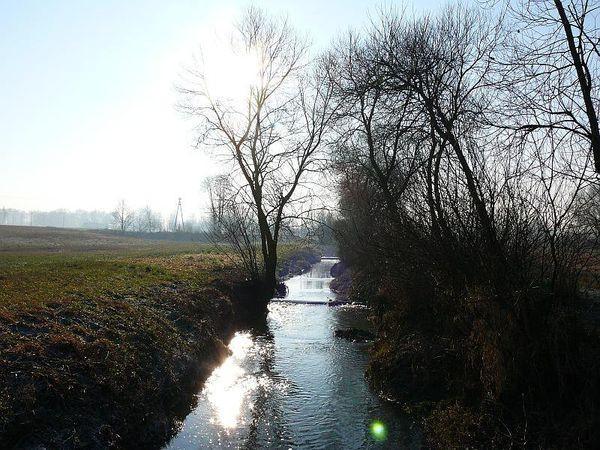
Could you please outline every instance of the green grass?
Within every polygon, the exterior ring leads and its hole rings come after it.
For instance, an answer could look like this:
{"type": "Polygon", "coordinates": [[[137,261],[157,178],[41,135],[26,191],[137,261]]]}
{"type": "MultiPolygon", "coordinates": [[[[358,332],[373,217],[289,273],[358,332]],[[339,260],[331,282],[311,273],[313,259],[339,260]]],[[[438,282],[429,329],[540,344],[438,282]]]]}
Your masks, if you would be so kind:
{"type": "Polygon", "coordinates": [[[221,293],[209,287],[214,279],[234,280],[237,275],[228,259],[207,245],[111,238],[109,246],[97,244],[103,239],[91,232],[56,230],[16,229],[0,231],[1,242],[10,244],[0,248],[0,447],[41,443],[62,447],[90,446],[99,448],[137,438],[141,425],[149,442],[165,435],[164,421],[175,418],[183,392],[193,393],[196,384],[223,355],[224,347],[219,339],[226,333],[231,319],[231,305],[221,293]]]}
{"type": "Polygon", "coordinates": [[[43,305],[48,302],[67,301],[75,301],[82,296],[103,296],[109,294],[132,294],[145,287],[177,281],[186,281],[196,284],[206,282],[217,272],[227,268],[229,264],[225,256],[213,253],[207,248],[198,246],[187,249],[176,248],[172,249],[124,250],[99,254],[80,253],[58,254],[3,254],[0,258],[0,307],[17,307],[43,305]]]}
{"type": "MultiPolygon", "coordinates": [[[[201,287],[216,277],[227,276],[226,271],[234,271],[234,264],[221,250],[210,244],[155,241],[109,235],[95,231],[28,227],[14,227],[0,226],[0,313],[10,310],[42,307],[48,303],[67,302],[76,302],[85,297],[97,297],[133,295],[150,286],[164,285],[175,282],[184,282],[201,287]]],[[[303,246],[288,244],[279,248],[280,263],[291,259],[303,246]]]]}
{"type": "MultiPolygon", "coordinates": [[[[135,444],[151,449],[169,433],[168,424],[185,413],[188,403],[181,409],[181,399],[191,400],[198,384],[224,354],[225,348],[221,341],[230,333],[234,314],[230,299],[212,285],[233,284],[243,278],[228,256],[207,244],[152,241],[85,231],[0,226],[0,447],[45,445],[50,448],[104,448],[114,445],[124,447],[135,444]]],[[[297,246],[285,245],[280,250],[281,263],[289,269],[292,261],[308,257],[297,246]]]]}
{"type": "Polygon", "coordinates": [[[49,228],[0,226],[0,308],[23,308],[41,306],[49,302],[75,301],[83,296],[100,296],[120,294],[132,294],[148,286],[159,285],[175,281],[185,281],[197,284],[205,282],[215,270],[219,271],[231,266],[224,255],[217,253],[212,246],[205,244],[145,240],[92,231],[49,228]]]}

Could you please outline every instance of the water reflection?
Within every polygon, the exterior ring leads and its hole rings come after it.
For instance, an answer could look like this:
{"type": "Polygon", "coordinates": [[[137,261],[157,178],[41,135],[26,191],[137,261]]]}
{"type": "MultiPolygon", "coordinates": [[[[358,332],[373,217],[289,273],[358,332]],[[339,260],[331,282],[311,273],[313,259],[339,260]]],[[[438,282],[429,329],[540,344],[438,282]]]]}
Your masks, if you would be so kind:
{"type": "MultiPolygon", "coordinates": [[[[167,448],[174,449],[247,448],[345,448],[418,448],[418,436],[404,417],[388,405],[384,404],[369,390],[363,375],[368,356],[367,346],[333,338],[333,329],[348,327],[364,328],[369,326],[364,309],[349,306],[333,307],[319,305],[284,303],[270,303],[267,330],[237,333],[229,345],[232,354],[211,376],[198,396],[197,406],[184,421],[181,430],[167,448]],[[382,433],[372,434],[374,419],[385,424],[386,440],[378,440],[382,433]]],[[[290,293],[304,298],[323,299],[330,295],[328,273],[333,262],[328,261],[317,265],[311,273],[289,280],[290,293]]]]}
{"type": "Polygon", "coordinates": [[[254,343],[249,333],[237,333],[228,345],[232,353],[221,366],[215,369],[205,384],[204,391],[206,398],[215,412],[211,421],[227,429],[232,428],[238,425],[240,418],[242,407],[251,408],[250,399],[250,393],[257,388],[259,381],[255,376],[248,374],[242,365],[254,343]]]}

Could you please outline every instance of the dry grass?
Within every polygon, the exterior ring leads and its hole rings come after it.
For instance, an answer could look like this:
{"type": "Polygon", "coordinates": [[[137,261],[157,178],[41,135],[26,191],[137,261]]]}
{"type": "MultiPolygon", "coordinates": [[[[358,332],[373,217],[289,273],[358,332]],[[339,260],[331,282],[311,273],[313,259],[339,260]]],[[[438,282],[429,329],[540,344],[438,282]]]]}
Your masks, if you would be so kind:
{"type": "Polygon", "coordinates": [[[232,319],[231,303],[209,285],[218,278],[234,279],[236,275],[224,255],[214,253],[207,245],[146,241],[102,235],[87,231],[1,227],[0,278],[0,446],[47,444],[64,448],[87,446],[101,448],[138,439],[140,427],[144,430],[148,446],[156,445],[168,434],[181,406],[182,393],[192,393],[196,385],[223,354],[221,338],[225,337],[232,319]]]}
{"type": "MultiPolygon", "coordinates": [[[[230,296],[240,302],[231,286],[242,278],[228,257],[205,244],[153,241],[103,234],[99,232],[21,227],[0,227],[0,448],[43,446],[50,448],[90,448],[125,447],[152,448],[160,446],[172,431],[175,421],[187,412],[198,384],[225,353],[223,341],[231,330],[235,315],[230,296]]],[[[298,251],[293,245],[281,249],[283,267],[287,267],[298,251]]]]}
{"type": "Polygon", "coordinates": [[[78,252],[100,250],[138,249],[156,247],[157,243],[140,239],[91,230],[65,229],[49,227],[29,227],[0,225],[0,252],[66,252],[73,251],[78,252]]]}

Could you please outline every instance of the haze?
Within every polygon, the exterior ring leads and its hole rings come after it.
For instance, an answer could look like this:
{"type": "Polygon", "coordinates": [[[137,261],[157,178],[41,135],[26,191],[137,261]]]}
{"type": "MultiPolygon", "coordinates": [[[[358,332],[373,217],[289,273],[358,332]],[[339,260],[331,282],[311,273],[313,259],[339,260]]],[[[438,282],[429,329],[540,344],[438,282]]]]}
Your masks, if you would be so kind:
{"type": "MultiPolygon", "coordinates": [[[[172,213],[180,196],[189,211],[200,212],[206,204],[201,179],[221,171],[217,163],[204,152],[192,148],[194,134],[190,124],[175,109],[177,98],[174,85],[202,42],[223,32],[249,3],[239,1],[127,1],[1,2],[0,27],[3,31],[0,50],[3,68],[0,72],[0,146],[0,207],[28,210],[50,210],[59,208],[111,210],[121,198],[134,207],[150,206],[164,214],[172,213]]],[[[361,26],[373,2],[363,0],[322,2],[314,1],[295,2],[291,1],[261,1],[261,6],[276,14],[286,14],[294,18],[294,26],[311,37],[316,49],[323,47],[337,34],[350,26],[361,26]]]]}

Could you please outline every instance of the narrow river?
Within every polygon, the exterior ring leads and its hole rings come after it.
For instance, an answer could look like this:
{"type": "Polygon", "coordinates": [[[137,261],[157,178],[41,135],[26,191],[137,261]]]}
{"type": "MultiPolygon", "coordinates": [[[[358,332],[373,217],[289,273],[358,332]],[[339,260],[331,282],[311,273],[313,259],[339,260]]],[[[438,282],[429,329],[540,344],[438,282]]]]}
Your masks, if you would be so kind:
{"type": "Polygon", "coordinates": [[[270,302],[266,330],[237,332],[229,345],[232,355],[213,372],[198,395],[197,405],[183,422],[181,429],[168,445],[166,449],[277,448],[352,449],[367,448],[418,448],[418,433],[411,428],[409,421],[395,409],[379,400],[369,389],[364,376],[368,344],[355,343],[334,337],[334,330],[342,328],[370,329],[366,308],[351,306],[329,306],[322,304],[335,295],[329,289],[331,266],[337,261],[324,259],[308,273],[288,280],[288,302],[270,302]]]}

